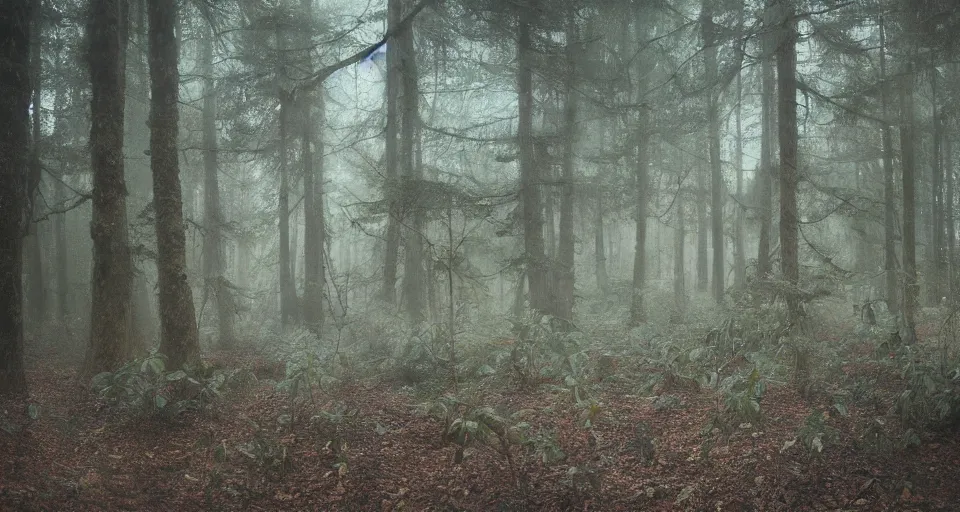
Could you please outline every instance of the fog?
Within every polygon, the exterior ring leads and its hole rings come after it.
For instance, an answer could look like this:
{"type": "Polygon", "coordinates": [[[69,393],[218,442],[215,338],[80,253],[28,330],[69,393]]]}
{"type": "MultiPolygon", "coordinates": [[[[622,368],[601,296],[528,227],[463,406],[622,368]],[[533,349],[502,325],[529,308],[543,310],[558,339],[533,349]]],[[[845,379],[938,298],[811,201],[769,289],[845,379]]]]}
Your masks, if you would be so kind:
{"type": "Polygon", "coordinates": [[[956,167],[960,15],[952,0],[665,0],[371,0],[360,2],[303,0],[7,0],[0,12],[0,237],[0,509],[373,510],[950,510],[960,497],[954,487],[960,383],[956,167]]]}

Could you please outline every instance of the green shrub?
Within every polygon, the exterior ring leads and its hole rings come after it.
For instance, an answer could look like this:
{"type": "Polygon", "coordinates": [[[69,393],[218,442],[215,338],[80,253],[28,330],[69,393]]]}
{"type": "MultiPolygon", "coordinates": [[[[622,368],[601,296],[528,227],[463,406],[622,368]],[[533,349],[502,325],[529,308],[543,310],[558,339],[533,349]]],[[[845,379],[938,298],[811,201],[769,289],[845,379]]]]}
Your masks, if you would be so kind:
{"type": "Polygon", "coordinates": [[[164,356],[154,352],[145,357],[131,361],[114,372],[104,372],[93,377],[91,386],[93,391],[110,406],[125,414],[136,416],[161,416],[174,417],[188,410],[201,410],[218,397],[227,380],[227,375],[201,368],[197,371],[166,371],[164,356]]]}

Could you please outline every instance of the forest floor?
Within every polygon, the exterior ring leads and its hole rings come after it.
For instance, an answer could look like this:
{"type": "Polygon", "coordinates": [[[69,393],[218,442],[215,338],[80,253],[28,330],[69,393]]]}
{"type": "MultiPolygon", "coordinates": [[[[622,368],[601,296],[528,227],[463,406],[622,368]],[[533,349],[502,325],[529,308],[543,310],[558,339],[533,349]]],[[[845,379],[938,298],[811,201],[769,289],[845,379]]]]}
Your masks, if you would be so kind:
{"type": "MultiPolygon", "coordinates": [[[[483,403],[497,409],[521,411],[531,430],[545,434],[566,457],[555,464],[543,453],[491,443],[472,444],[458,455],[458,446],[444,441],[441,421],[414,411],[418,399],[410,389],[385,383],[345,383],[335,391],[319,392],[291,407],[290,397],[264,381],[283,377],[283,367],[252,354],[210,355],[232,366],[249,368],[262,380],[243,391],[231,393],[208,411],[185,413],[174,419],[120,419],[78,382],[71,364],[51,354],[32,354],[29,363],[30,402],[4,403],[0,411],[0,510],[113,510],[255,510],[732,510],[960,510],[960,444],[956,435],[926,436],[913,448],[882,453],[861,447],[864,428],[886,404],[850,408],[841,416],[829,400],[806,400],[787,384],[771,383],[762,401],[764,420],[759,425],[736,424],[724,439],[705,449],[701,431],[719,405],[711,390],[677,389],[670,392],[679,401],[668,409],[657,407],[656,400],[612,383],[598,388],[596,416],[590,429],[582,428],[583,409],[548,385],[525,391],[507,385],[483,389],[483,403]],[[814,409],[824,411],[833,435],[821,453],[786,448],[814,409]],[[39,406],[28,415],[27,403],[39,406]]],[[[845,371],[876,376],[879,367],[867,363],[849,366],[845,371]]]]}

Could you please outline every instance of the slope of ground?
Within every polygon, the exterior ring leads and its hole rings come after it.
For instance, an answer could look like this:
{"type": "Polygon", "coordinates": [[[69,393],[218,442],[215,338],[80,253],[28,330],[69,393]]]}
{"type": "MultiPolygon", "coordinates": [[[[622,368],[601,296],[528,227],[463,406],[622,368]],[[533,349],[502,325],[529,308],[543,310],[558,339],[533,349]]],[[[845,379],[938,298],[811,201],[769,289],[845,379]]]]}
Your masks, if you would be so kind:
{"type": "Polygon", "coordinates": [[[505,413],[520,411],[530,436],[539,439],[538,449],[499,444],[496,439],[469,444],[463,451],[445,439],[440,420],[416,412],[417,399],[409,389],[382,384],[351,384],[295,402],[268,382],[269,366],[251,356],[231,356],[230,365],[252,368],[265,378],[244,391],[229,394],[208,412],[184,414],[175,419],[123,419],[91,397],[66,365],[46,356],[30,363],[30,401],[4,403],[0,422],[0,510],[20,510],[472,510],[960,510],[960,447],[952,437],[924,439],[917,449],[877,454],[860,446],[859,409],[851,406],[847,417],[829,416],[831,404],[805,401],[788,386],[772,384],[762,403],[765,421],[735,425],[721,437],[701,432],[719,405],[709,390],[673,391],[668,403],[609,384],[596,394],[591,428],[584,428],[584,409],[556,387],[542,386],[530,391],[491,387],[480,392],[484,405],[505,413]],[[825,411],[835,435],[820,454],[788,446],[813,410],[825,411]]]}

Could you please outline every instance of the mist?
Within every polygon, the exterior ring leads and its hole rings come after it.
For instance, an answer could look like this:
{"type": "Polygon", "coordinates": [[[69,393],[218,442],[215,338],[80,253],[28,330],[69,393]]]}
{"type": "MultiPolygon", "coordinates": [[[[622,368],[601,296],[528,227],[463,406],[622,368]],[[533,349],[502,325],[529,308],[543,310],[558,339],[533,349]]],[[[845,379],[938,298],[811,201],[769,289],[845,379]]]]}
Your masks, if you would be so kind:
{"type": "Polygon", "coordinates": [[[0,509],[35,510],[954,510],[958,502],[956,429],[960,424],[960,254],[957,210],[960,11],[952,0],[665,0],[368,0],[6,0],[0,11],[0,495],[0,509]]]}

